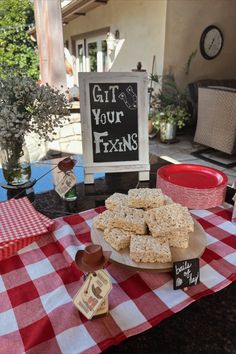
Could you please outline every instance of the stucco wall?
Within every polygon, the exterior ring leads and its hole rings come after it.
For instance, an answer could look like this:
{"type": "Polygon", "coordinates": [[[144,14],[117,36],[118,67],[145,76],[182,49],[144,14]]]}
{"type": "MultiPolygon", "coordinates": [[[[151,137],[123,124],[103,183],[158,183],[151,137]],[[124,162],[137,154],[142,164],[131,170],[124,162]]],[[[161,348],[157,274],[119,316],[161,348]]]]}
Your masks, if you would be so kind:
{"type": "Polygon", "coordinates": [[[70,40],[70,37],[78,34],[96,30],[108,26],[113,33],[118,29],[120,34],[120,39],[125,39],[122,47],[112,67],[111,71],[130,71],[136,67],[138,61],[142,62],[143,69],[146,69],[150,74],[152,67],[153,56],[156,55],[155,68],[155,73],[161,73],[163,69],[164,48],[165,34],[166,8],[166,0],[109,0],[108,4],[97,8],[87,13],[85,17],[81,16],[74,20],[64,27],[64,40],[70,40]]]}
{"type": "Polygon", "coordinates": [[[236,78],[236,46],[235,42],[236,24],[235,16],[236,12],[236,0],[168,0],[167,5],[166,39],[164,61],[164,70],[168,71],[171,67],[178,83],[183,86],[187,83],[198,79],[209,78],[219,79],[230,78],[236,78]],[[207,60],[202,57],[200,53],[199,44],[201,35],[204,29],[211,24],[217,25],[222,30],[224,37],[224,44],[221,52],[218,57],[212,60],[207,60]],[[193,59],[190,67],[190,71],[188,75],[185,74],[185,66],[190,55],[195,49],[199,50],[193,59]]]}

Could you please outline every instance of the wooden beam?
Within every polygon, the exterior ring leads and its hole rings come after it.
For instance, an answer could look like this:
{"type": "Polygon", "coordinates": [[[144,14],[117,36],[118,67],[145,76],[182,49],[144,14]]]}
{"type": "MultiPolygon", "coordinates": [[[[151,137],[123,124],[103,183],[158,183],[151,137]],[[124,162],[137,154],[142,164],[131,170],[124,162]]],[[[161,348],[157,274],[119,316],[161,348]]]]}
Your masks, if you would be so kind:
{"type": "Polygon", "coordinates": [[[39,46],[40,72],[42,82],[61,89],[61,84],[66,90],[66,76],[64,58],[64,53],[63,34],[62,27],[61,4],[61,0],[34,0],[36,25],[38,48],[39,46]]]}
{"type": "Polygon", "coordinates": [[[107,4],[107,0],[95,0],[96,3],[107,4]]]}
{"type": "Polygon", "coordinates": [[[74,17],[72,16],[75,15],[78,13],[86,13],[91,10],[95,8],[100,5],[105,5],[110,0],[77,0],[77,2],[73,2],[69,4],[62,9],[62,15],[63,19],[69,19],[69,20],[74,17]]]}
{"type": "Polygon", "coordinates": [[[47,42],[45,36],[46,25],[44,20],[44,16],[42,16],[45,10],[45,4],[44,2],[39,0],[35,0],[34,3],[34,9],[35,21],[36,29],[37,41],[39,53],[40,78],[43,83],[49,82],[48,81],[48,51],[47,42]]]}
{"type": "Polygon", "coordinates": [[[79,11],[87,7],[96,1],[94,0],[83,0],[79,2],[70,7],[70,4],[68,5],[62,10],[63,18],[69,16],[73,14],[74,12],[79,11]]]}

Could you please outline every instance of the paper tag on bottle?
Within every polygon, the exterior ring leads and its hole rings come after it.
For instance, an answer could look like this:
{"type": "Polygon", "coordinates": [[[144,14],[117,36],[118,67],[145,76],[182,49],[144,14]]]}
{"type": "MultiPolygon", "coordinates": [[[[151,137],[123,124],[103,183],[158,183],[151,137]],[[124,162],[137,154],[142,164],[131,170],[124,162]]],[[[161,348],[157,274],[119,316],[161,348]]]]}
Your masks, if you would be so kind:
{"type": "Polygon", "coordinates": [[[103,304],[112,288],[111,280],[108,273],[104,270],[99,270],[89,274],[82,286],[74,297],[73,302],[77,308],[87,319],[91,319],[94,315],[99,314],[99,308],[103,305],[107,304],[103,304]]]}
{"type": "Polygon", "coordinates": [[[107,296],[102,303],[100,307],[99,307],[94,315],[94,316],[98,316],[103,315],[108,313],[109,307],[108,296],[107,296]]]}
{"type": "Polygon", "coordinates": [[[232,198],[234,202],[234,205],[232,215],[232,220],[231,218],[232,223],[236,223],[236,193],[233,198],[232,198]]]}
{"type": "Polygon", "coordinates": [[[74,174],[72,173],[66,173],[60,180],[55,187],[55,191],[63,198],[64,198],[66,193],[74,186],[76,185],[76,178],[74,174]]]}

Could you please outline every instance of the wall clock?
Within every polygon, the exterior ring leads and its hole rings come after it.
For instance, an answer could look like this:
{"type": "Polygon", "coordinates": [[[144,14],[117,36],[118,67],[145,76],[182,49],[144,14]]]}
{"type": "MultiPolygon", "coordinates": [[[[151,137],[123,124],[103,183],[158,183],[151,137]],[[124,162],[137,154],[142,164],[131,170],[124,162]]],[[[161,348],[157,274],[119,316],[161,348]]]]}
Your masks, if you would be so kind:
{"type": "Polygon", "coordinates": [[[223,46],[223,35],[221,31],[217,26],[211,25],[206,28],[203,32],[201,36],[200,43],[200,49],[202,56],[206,59],[210,60],[215,58],[220,52],[223,46]]]}

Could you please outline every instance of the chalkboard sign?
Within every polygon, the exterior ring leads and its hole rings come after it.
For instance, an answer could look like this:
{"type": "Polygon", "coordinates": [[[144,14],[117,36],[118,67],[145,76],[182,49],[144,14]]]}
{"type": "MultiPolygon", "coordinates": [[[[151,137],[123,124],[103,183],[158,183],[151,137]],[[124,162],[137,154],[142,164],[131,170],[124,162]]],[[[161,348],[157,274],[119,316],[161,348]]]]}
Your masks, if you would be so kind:
{"type": "Polygon", "coordinates": [[[173,264],[174,284],[174,290],[187,287],[194,285],[197,285],[200,281],[199,258],[195,258],[193,259],[186,260],[175,262],[173,264]]]}
{"type": "Polygon", "coordinates": [[[114,172],[139,171],[139,180],[148,180],[150,168],[148,154],[148,105],[147,74],[143,72],[137,73],[79,73],[80,102],[83,150],[85,171],[85,183],[93,183],[93,172],[114,172]]]}
{"type": "Polygon", "coordinates": [[[117,84],[103,83],[89,83],[91,118],[93,142],[93,162],[129,161],[138,160],[139,153],[138,138],[138,120],[137,97],[137,83],[121,83],[117,84]]]}

